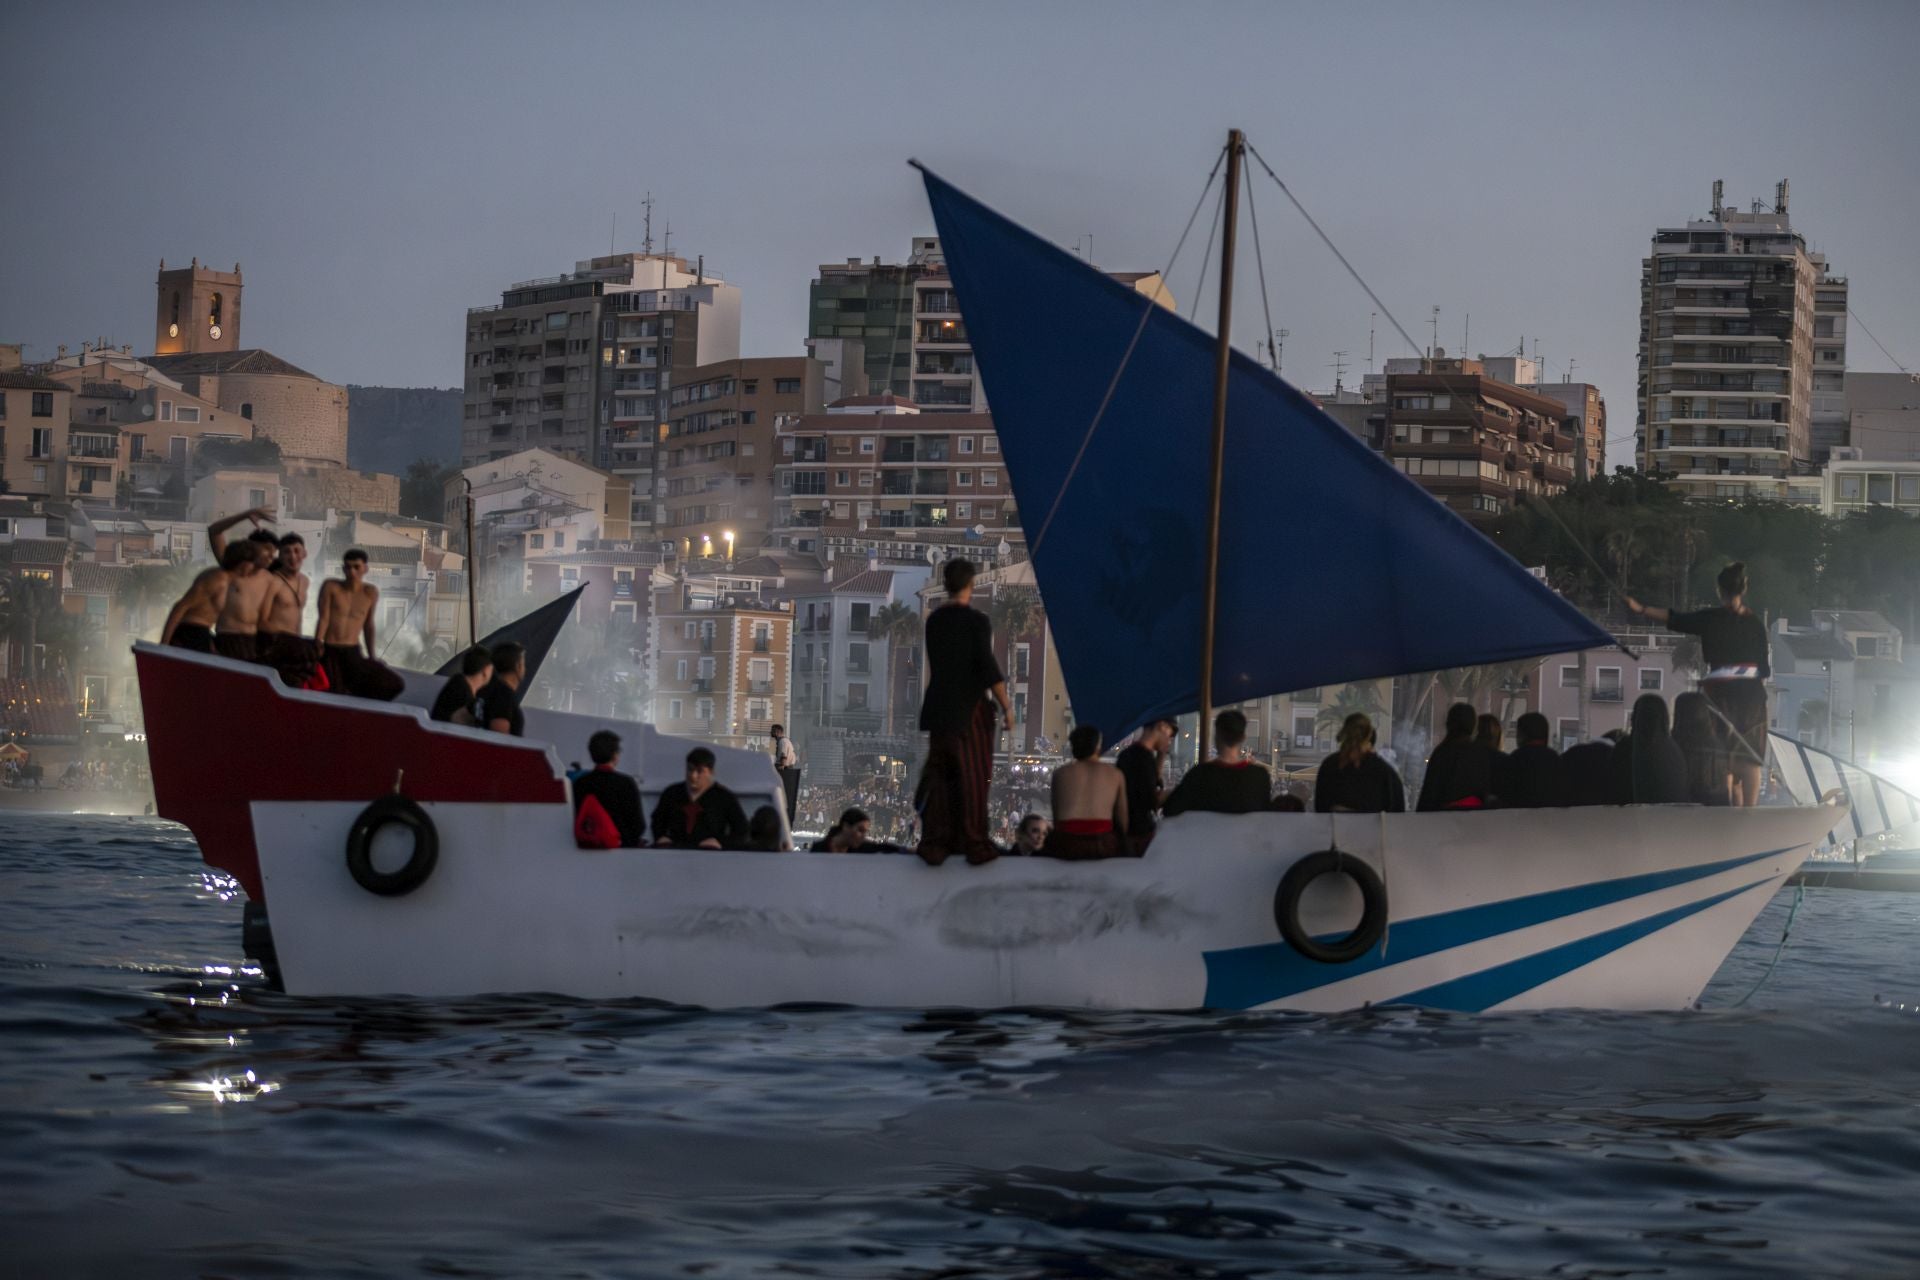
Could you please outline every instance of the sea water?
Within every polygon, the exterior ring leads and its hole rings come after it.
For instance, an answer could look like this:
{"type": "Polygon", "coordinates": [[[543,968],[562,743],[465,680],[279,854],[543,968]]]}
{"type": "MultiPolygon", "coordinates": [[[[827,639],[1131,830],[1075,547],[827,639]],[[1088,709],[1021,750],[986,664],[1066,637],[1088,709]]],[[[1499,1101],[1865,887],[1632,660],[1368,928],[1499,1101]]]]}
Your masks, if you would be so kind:
{"type": "Polygon", "coordinates": [[[186,831],[151,819],[0,817],[0,1276],[453,1276],[1188,1277],[1429,1275],[1495,1277],[1920,1275],[1920,1230],[1911,1193],[1920,1153],[1920,895],[1809,889],[1770,977],[1793,891],[1769,905],[1693,1013],[1460,1016],[1393,1007],[1337,1016],[780,1008],[742,1013],[528,995],[452,1001],[296,999],[273,993],[240,962],[237,887],[202,864],[186,831]]]}

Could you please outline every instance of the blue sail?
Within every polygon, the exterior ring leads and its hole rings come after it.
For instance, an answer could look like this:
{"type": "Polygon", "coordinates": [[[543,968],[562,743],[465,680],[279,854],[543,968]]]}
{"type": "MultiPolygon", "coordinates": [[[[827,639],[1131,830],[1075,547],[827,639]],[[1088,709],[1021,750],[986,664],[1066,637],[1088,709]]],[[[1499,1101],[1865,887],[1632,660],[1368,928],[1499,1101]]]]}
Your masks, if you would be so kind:
{"type": "MultiPolygon", "coordinates": [[[[996,426],[1077,722],[1099,726],[1110,740],[1152,718],[1198,708],[1215,343],[1209,334],[977,202],[929,172],[924,174],[934,218],[996,426]],[[1087,434],[1137,331],[1139,340],[1091,439],[1087,434]]],[[[1235,351],[1228,396],[1213,700],[1216,706],[1317,685],[1503,661],[1609,645],[1611,637],[1280,378],[1235,351]]]]}

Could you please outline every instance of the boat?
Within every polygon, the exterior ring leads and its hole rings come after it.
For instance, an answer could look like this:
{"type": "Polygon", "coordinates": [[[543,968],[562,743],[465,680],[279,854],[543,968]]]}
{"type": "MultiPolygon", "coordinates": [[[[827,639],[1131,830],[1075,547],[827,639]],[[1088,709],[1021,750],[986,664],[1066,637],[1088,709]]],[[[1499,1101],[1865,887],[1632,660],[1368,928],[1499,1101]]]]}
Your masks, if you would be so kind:
{"type": "MultiPolygon", "coordinates": [[[[145,644],[135,647],[160,814],[191,827],[208,862],[233,877],[248,898],[249,949],[291,994],[451,996],[524,990],[744,1008],[799,1001],[878,1006],[1291,1009],[1333,1011],[1391,1002],[1472,1011],[1558,1008],[1679,1009],[1690,1006],[1762,907],[1847,811],[1841,802],[1735,810],[1677,806],[1374,815],[1188,813],[1165,821],[1144,856],[1093,862],[1006,857],[977,868],[900,856],[575,848],[563,760],[577,758],[599,719],[530,709],[522,740],[428,720],[431,680],[412,677],[402,704],[287,689],[267,669],[145,644]],[[212,725],[245,726],[248,762],[201,749],[212,725]],[[397,868],[370,844],[411,833],[397,868]],[[408,819],[373,837],[373,821],[398,811],[408,819]]],[[[1211,706],[1298,688],[1611,644],[1611,638],[1279,378],[1227,346],[1233,225],[1242,141],[1229,144],[1219,340],[925,172],[926,188],[995,417],[1077,718],[1117,737],[1154,716],[1211,706]],[[1281,509],[1300,515],[1285,573],[1260,536],[1281,509]]],[[[679,774],[690,741],[617,724],[648,803],[679,774]]],[[[767,756],[720,751],[718,774],[751,808],[781,795],[767,756]]]]}
{"type": "Polygon", "coordinates": [[[1920,837],[1920,795],[1847,758],[1774,732],[1770,736],[1770,755],[1784,795],[1795,804],[1813,804],[1827,794],[1847,799],[1850,820],[1834,831],[1830,842],[1816,849],[1790,883],[1799,886],[1889,892],[1920,892],[1920,850],[1914,846],[1920,837]]]}

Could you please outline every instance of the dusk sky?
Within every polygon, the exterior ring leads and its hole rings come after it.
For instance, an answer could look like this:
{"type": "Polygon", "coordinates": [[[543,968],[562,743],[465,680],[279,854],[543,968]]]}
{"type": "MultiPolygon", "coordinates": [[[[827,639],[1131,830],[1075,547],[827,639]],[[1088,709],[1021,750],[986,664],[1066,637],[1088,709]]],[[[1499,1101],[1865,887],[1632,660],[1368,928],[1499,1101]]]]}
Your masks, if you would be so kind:
{"type": "MultiPolygon", "coordinates": [[[[910,156],[1067,247],[1090,235],[1099,265],[1140,271],[1164,265],[1229,125],[1241,126],[1420,343],[1439,304],[1441,344],[1494,355],[1536,338],[1554,379],[1572,362],[1607,395],[1617,463],[1633,426],[1638,264],[1653,228],[1705,215],[1715,177],[1740,204],[1791,178],[1793,222],[1852,284],[1852,308],[1902,362],[1920,361],[1920,99],[1910,63],[1920,43],[1920,7],[1910,3],[1791,5],[565,4],[11,5],[0,15],[8,169],[0,210],[8,247],[0,280],[0,335],[39,359],[98,336],[151,350],[154,274],[161,259],[245,268],[244,339],[338,383],[458,386],[466,308],[609,247],[639,248],[643,193],[655,196],[654,231],[743,289],[743,355],[799,353],[816,265],[853,256],[897,261],[932,225],[910,156]]],[[[1336,349],[1356,379],[1366,365],[1370,304],[1264,177],[1255,186],[1275,326],[1286,326],[1285,373],[1310,390],[1331,385],[1336,349]]],[[[1251,350],[1264,326],[1245,224],[1236,341],[1251,350]]],[[[1193,303],[1202,238],[1196,231],[1172,282],[1183,312],[1193,303]]],[[[1850,369],[1895,367],[1856,325],[1847,346],[1850,369]]],[[[1375,359],[1411,353],[1380,317],[1375,359]]]]}

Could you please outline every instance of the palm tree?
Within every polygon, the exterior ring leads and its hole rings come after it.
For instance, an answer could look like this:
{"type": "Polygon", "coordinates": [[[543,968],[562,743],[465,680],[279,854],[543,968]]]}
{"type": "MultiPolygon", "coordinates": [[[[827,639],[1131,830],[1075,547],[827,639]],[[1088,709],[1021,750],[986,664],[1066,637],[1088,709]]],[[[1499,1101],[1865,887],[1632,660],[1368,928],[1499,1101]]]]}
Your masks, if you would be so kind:
{"type": "Polygon", "coordinates": [[[1329,704],[1321,708],[1316,717],[1316,730],[1337,732],[1351,714],[1364,714],[1377,723],[1386,712],[1376,682],[1357,682],[1341,685],[1329,704]]]}
{"type": "Polygon", "coordinates": [[[1044,617],[1038,592],[1033,588],[1022,586],[1003,586],[996,589],[987,609],[996,636],[1004,647],[1003,671],[1012,674],[1015,669],[1013,657],[1018,640],[1032,631],[1044,617]]]}
{"type": "Polygon", "coordinates": [[[874,613],[869,622],[868,633],[870,638],[885,641],[887,645],[888,699],[888,731],[890,735],[897,733],[897,708],[903,683],[897,663],[900,650],[918,643],[921,635],[921,619],[916,609],[902,601],[892,601],[874,613]]]}

